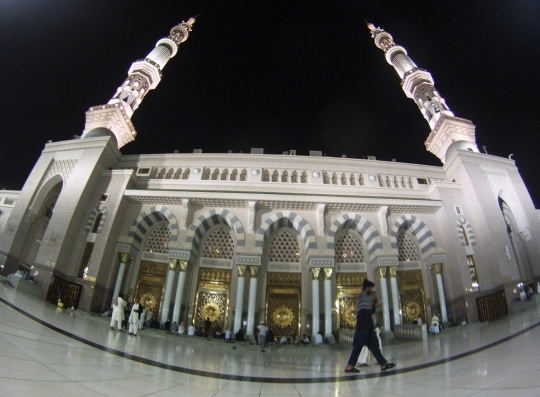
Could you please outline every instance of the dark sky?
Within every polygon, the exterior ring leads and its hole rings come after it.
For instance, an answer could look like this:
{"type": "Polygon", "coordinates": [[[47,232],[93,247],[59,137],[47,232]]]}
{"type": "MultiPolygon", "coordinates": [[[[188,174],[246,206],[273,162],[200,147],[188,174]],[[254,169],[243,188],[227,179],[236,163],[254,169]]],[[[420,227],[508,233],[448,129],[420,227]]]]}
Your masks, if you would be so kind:
{"type": "Polygon", "coordinates": [[[178,54],[164,67],[162,83],[148,94],[132,118],[138,133],[136,140],[120,150],[125,154],[192,152],[196,147],[206,152],[248,151],[253,147],[262,147],[270,155],[296,148],[298,155],[308,155],[309,150],[321,150],[328,156],[361,158],[371,154],[380,159],[440,166],[440,160],[425,150],[424,142],[431,130],[415,104],[403,94],[398,75],[375,46],[364,23],[365,18],[389,32],[418,66],[432,73],[436,87],[456,116],[474,121],[479,149],[486,145],[488,153],[504,157],[512,153],[535,202],[540,204],[540,183],[537,177],[538,133],[540,69],[540,2],[527,0],[499,1],[380,0],[298,1],[101,1],[52,1],[0,0],[0,67],[2,82],[0,93],[0,188],[20,190],[47,140],[60,141],[82,133],[88,107],[107,103],[125,78],[132,62],[148,54],[160,38],[167,36],[172,26],[196,14],[200,15],[187,42],[181,45],[178,54]]]}

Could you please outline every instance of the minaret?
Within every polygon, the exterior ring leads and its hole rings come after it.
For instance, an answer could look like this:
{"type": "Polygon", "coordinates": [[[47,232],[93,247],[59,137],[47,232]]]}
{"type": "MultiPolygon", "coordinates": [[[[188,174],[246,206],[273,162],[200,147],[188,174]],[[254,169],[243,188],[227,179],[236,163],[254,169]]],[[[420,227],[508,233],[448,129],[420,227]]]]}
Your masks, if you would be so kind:
{"type": "Polygon", "coordinates": [[[429,72],[418,67],[407,54],[405,48],[394,43],[391,35],[383,30],[366,21],[368,27],[371,31],[371,36],[374,40],[376,46],[384,51],[387,62],[392,65],[401,78],[401,85],[406,95],[415,101],[423,115],[431,127],[431,131],[425,143],[427,150],[436,155],[445,164],[447,152],[450,146],[457,149],[478,152],[475,140],[475,127],[471,121],[454,116],[449,108],[434,86],[434,80],[429,72]]]}
{"type": "Polygon", "coordinates": [[[183,22],[171,29],[169,36],[161,39],[157,42],[155,48],[143,59],[135,61],[130,67],[127,78],[106,105],[92,106],[86,113],[86,124],[81,138],[89,138],[101,136],[115,136],[118,149],[135,139],[136,132],[131,120],[134,111],[138,108],[148,91],[153,89],[161,82],[162,70],[169,60],[176,55],[179,45],[186,41],[196,18],[190,18],[187,22],[183,22]]]}

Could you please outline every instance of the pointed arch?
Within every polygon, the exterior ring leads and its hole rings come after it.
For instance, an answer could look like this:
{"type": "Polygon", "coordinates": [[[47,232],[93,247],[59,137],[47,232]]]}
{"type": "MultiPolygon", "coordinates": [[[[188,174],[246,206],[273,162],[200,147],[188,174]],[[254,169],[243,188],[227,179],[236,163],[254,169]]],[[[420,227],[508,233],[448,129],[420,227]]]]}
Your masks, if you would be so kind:
{"type": "Polygon", "coordinates": [[[349,222],[351,229],[356,230],[361,235],[365,242],[368,250],[368,257],[371,259],[374,254],[383,247],[381,238],[377,230],[369,221],[358,214],[354,213],[347,213],[340,216],[332,222],[327,238],[327,249],[335,249],[335,238],[339,229],[349,222]]]}
{"type": "Polygon", "coordinates": [[[398,248],[397,237],[399,230],[403,225],[408,224],[408,230],[416,237],[422,254],[425,255],[428,250],[436,247],[435,241],[432,233],[428,227],[424,222],[413,215],[407,214],[408,215],[403,215],[395,221],[390,234],[391,246],[394,250],[398,248]]]}
{"type": "Polygon", "coordinates": [[[462,230],[464,230],[466,234],[466,237],[469,241],[469,245],[473,246],[476,245],[475,236],[471,226],[469,222],[464,218],[459,218],[456,222],[457,229],[460,240],[462,246],[466,246],[467,244],[463,235],[462,230]]]}
{"type": "Polygon", "coordinates": [[[263,248],[264,242],[270,233],[279,228],[285,226],[287,226],[297,231],[302,238],[305,244],[306,250],[315,249],[317,248],[316,238],[313,229],[305,219],[296,213],[289,211],[279,211],[281,212],[274,213],[269,216],[262,222],[261,227],[257,230],[255,246],[263,248]]]}
{"type": "Polygon", "coordinates": [[[86,224],[85,228],[85,232],[90,232],[90,231],[99,212],[100,213],[102,214],[97,229],[97,233],[101,233],[108,214],[108,208],[102,205],[97,205],[91,212],[86,224]]]}
{"type": "Polygon", "coordinates": [[[170,242],[176,242],[178,238],[178,232],[179,228],[177,220],[173,213],[165,206],[158,205],[150,208],[148,213],[144,211],[140,213],[135,222],[134,221],[127,235],[133,239],[133,245],[138,249],[142,243],[144,236],[153,225],[158,222],[165,221],[169,223],[171,231],[170,242]]]}
{"type": "Polygon", "coordinates": [[[245,234],[243,225],[237,217],[231,212],[227,210],[218,208],[200,214],[189,228],[186,239],[186,243],[191,244],[191,252],[193,256],[197,256],[202,238],[209,229],[218,224],[225,224],[232,228],[236,235],[236,246],[245,246],[245,234]]]}

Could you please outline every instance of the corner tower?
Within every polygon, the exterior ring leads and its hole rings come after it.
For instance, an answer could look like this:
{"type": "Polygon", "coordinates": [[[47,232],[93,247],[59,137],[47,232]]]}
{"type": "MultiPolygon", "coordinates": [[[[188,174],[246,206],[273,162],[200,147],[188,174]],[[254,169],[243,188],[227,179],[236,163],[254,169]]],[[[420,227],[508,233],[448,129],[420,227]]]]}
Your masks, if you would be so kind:
{"type": "Polygon", "coordinates": [[[90,138],[102,136],[111,136],[115,138],[118,149],[135,139],[136,131],[131,121],[131,117],[142,101],[149,90],[153,89],[161,82],[162,71],[169,60],[176,55],[179,45],[186,41],[196,18],[190,18],[187,22],[183,22],[171,29],[169,36],[161,39],[157,42],[155,48],[143,59],[135,61],[131,66],[128,72],[128,76],[107,104],[91,107],[86,113],[86,124],[81,138],[90,138]]]}
{"type": "Polygon", "coordinates": [[[453,152],[454,148],[478,152],[475,139],[475,125],[469,120],[456,117],[449,108],[434,86],[434,80],[429,72],[418,67],[407,54],[405,48],[394,43],[392,36],[388,33],[370,23],[366,22],[376,46],[384,51],[387,62],[393,66],[401,79],[401,85],[406,95],[415,101],[423,115],[430,125],[431,132],[425,142],[426,148],[440,159],[444,165],[448,153],[453,152]]]}

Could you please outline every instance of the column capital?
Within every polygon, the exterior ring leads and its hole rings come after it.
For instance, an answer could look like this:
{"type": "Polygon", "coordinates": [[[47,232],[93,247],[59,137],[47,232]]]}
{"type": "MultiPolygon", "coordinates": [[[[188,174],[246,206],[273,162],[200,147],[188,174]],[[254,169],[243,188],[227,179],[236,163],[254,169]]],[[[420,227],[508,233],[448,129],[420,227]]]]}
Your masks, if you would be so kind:
{"type": "Polygon", "coordinates": [[[432,268],[436,275],[437,274],[441,274],[442,270],[442,263],[436,263],[434,264],[433,264],[431,268],[432,268]]]}
{"type": "Polygon", "coordinates": [[[246,265],[237,265],[238,269],[238,277],[242,277],[243,278],[245,276],[245,272],[247,267],[246,265]]]}
{"type": "Polygon", "coordinates": [[[120,252],[120,256],[121,262],[126,264],[126,266],[131,259],[131,255],[127,252],[120,252]]]}
{"type": "Polygon", "coordinates": [[[180,271],[182,272],[186,272],[189,262],[186,260],[179,260],[178,263],[179,263],[180,271]]]}
{"type": "Polygon", "coordinates": [[[389,273],[391,278],[395,278],[397,275],[397,266],[392,266],[390,267],[389,268],[389,273]]]}
{"type": "Polygon", "coordinates": [[[260,266],[249,266],[249,270],[250,270],[251,277],[256,279],[259,271],[260,266]]]}
{"type": "Polygon", "coordinates": [[[169,261],[169,270],[171,271],[175,271],[177,266],[178,260],[173,258],[170,258],[169,261]]]}
{"type": "Polygon", "coordinates": [[[318,279],[321,268],[310,268],[313,278],[311,279],[316,280],[318,279]]]}
{"type": "Polygon", "coordinates": [[[378,270],[379,275],[381,279],[382,279],[386,278],[387,268],[388,267],[379,267],[378,270]]]}
{"type": "Polygon", "coordinates": [[[331,268],[325,268],[323,269],[324,273],[324,278],[325,280],[329,280],[331,277],[333,269],[331,268]]]}

